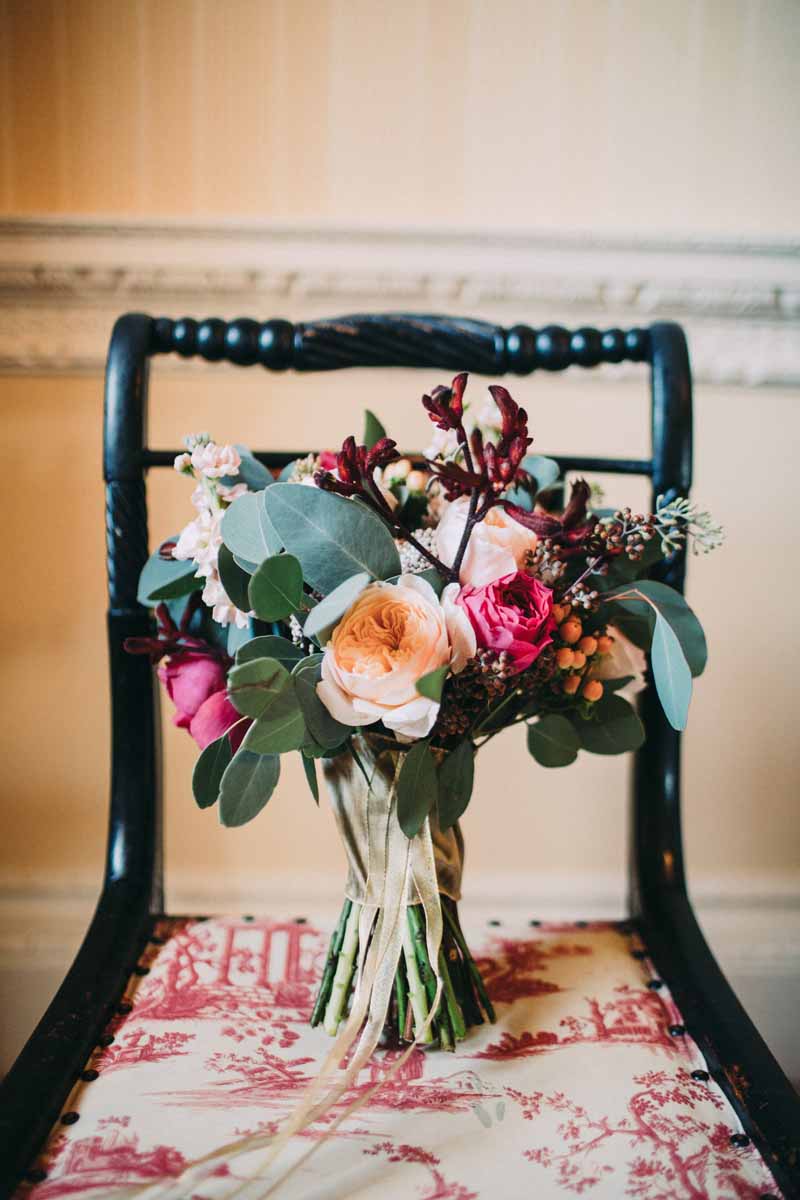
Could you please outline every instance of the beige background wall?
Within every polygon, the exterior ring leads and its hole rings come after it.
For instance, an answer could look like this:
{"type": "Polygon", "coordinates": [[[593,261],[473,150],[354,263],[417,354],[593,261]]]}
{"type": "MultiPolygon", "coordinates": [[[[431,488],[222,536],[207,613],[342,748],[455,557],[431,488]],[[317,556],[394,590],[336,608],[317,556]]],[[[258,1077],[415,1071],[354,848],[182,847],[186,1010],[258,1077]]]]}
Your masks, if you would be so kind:
{"type": "MultiPolygon", "coordinates": [[[[282,219],[313,229],[339,224],[640,235],[781,239],[797,236],[800,5],[793,0],[493,0],[422,0],[402,5],[371,0],[0,0],[0,215],[282,219]]],[[[4,768],[0,865],[19,894],[88,898],[101,870],[108,763],[100,438],[101,373],[16,373],[0,378],[5,464],[0,480],[7,529],[0,634],[6,700],[0,735],[4,768]]],[[[689,861],[699,894],[760,896],[791,904],[798,890],[797,752],[796,487],[800,388],[700,384],[697,389],[697,495],[730,529],[726,549],[691,566],[690,595],[709,632],[712,662],[697,688],[686,746],[686,827],[689,861]]],[[[552,775],[533,769],[515,730],[482,754],[477,799],[466,819],[469,875],[484,894],[502,897],[524,876],[537,903],[550,879],[560,893],[607,899],[620,892],[625,856],[626,765],[594,759],[552,775]]],[[[172,445],[194,427],[261,446],[332,445],[353,428],[368,401],[400,439],[419,446],[428,433],[414,402],[430,376],[287,378],[212,369],[156,376],[152,444],[172,445]]],[[[294,894],[325,890],[341,862],[330,818],[315,812],[292,768],[267,812],[247,831],[225,831],[193,806],[188,787],[193,751],[187,737],[167,727],[167,845],[180,895],[219,896],[222,905],[293,878],[294,894]]],[[[644,376],[619,380],[546,376],[517,382],[515,392],[532,414],[537,450],[646,451],[644,376]]],[[[171,532],[190,517],[185,485],[166,475],[153,485],[155,536],[171,532]]],[[[353,307],[311,295],[285,303],[285,316],[309,316],[353,307]]],[[[471,304],[460,305],[486,316],[504,316],[493,303],[471,304]]]]}

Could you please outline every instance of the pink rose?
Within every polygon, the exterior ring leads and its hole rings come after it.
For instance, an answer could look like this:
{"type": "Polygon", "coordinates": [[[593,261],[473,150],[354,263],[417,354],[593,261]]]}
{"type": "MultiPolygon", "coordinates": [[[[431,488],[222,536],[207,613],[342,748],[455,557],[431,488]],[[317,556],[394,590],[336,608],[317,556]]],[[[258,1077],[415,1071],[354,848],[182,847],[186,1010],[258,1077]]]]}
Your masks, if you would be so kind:
{"type": "MultiPolygon", "coordinates": [[[[226,689],[226,666],[220,658],[198,650],[188,649],[171,654],[168,660],[159,666],[158,674],[176,708],[173,720],[178,727],[187,729],[201,749],[220,737],[236,722],[241,720],[240,715],[228,699],[226,689]]],[[[249,723],[243,722],[231,735],[231,745],[234,752],[239,746],[249,723]]]]}
{"type": "Polygon", "coordinates": [[[524,671],[536,660],[543,649],[552,642],[556,621],[552,613],[553,597],[552,590],[528,574],[517,572],[505,576],[483,587],[464,587],[456,598],[456,603],[465,609],[475,632],[478,647],[508,654],[512,674],[524,671]]]}

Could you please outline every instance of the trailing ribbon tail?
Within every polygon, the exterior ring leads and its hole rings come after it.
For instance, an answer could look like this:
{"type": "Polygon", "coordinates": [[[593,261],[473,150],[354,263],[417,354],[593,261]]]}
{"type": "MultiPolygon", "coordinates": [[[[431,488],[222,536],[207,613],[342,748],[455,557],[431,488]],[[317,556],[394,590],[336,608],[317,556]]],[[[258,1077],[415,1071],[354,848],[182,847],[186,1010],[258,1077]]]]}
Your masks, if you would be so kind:
{"type": "Polygon", "coordinates": [[[442,995],[443,985],[438,966],[443,922],[431,828],[427,818],[418,836],[408,840],[397,819],[395,786],[400,763],[396,764],[392,780],[372,778],[363,791],[363,819],[366,836],[366,878],[359,922],[359,954],[355,988],[350,1013],[304,1097],[275,1134],[255,1134],[228,1144],[189,1164],[176,1180],[137,1191],[134,1195],[151,1200],[185,1196],[188,1182],[196,1183],[219,1161],[263,1149],[268,1151],[258,1173],[227,1194],[231,1200],[245,1190],[254,1197],[253,1184],[277,1159],[289,1142],[331,1110],[352,1086],[377,1047],[387,1017],[407,924],[406,908],[410,902],[420,902],[425,914],[427,951],[436,982],[435,996],[423,1025],[415,1029],[414,1040],[379,1081],[346,1106],[309,1149],[259,1196],[272,1196],[288,1178],[349,1117],[357,1111],[394,1076],[430,1029],[442,995]],[[340,1064],[353,1052],[343,1072],[340,1064]]]}

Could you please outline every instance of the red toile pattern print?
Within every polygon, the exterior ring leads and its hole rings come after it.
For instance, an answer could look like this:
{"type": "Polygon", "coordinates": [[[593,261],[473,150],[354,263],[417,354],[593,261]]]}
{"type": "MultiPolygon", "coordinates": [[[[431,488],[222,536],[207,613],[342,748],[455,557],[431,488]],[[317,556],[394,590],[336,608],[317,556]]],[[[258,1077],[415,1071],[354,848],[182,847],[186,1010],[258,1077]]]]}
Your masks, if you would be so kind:
{"type": "MultiPolygon", "coordinates": [[[[401,1051],[390,1047],[377,1051],[349,1093],[319,1123],[292,1140],[281,1159],[281,1170],[298,1165],[280,1189],[281,1200],[319,1200],[332,1196],[330,1180],[342,1179],[340,1194],[385,1200],[523,1200],[591,1194],[592,1200],[749,1200],[780,1193],[755,1148],[730,1141],[741,1129],[714,1082],[691,1076],[705,1065],[690,1038],[669,1033],[681,1018],[665,987],[648,990],[655,966],[631,954],[637,944],[610,923],[544,925],[534,931],[522,920],[504,925],[502,936],[481,926],[468,929],[498,1013],[498,1025],[477,1027],[452,1055],[416,1050],[358,1112],[325,1138],[338,1114],[387,1076],[401,1051]]],[[[114,1200],[157,1182],[176,1186],[188,1164],[233,1139],[256,1132],[274,1133],[301,1098],[331,1043],[322,1031],[308,1028],[308,1012],[325,959],[328,931],[312,923],[217,919],[162,921],[145,957],[150,973],[132,978],[124,997],[129,1005],[108,1026],[115,1040],[91,1057],[97,1078],[79,1085],[65,1106],[80,1119],[57,1128],[36,1165],[47,1173],[43,1182],[22,1184],[16,1200],[114,1200]]],[[[253,1178],[272,1183],[263,1152],[214,1161],[185,1194],[199,1200],[224,1200],[253,1178]]]]}
{"type": "Polygon", "coordinates": [[[617,1121],[598,1111],[591,1112],[562,1093],[525,1095],[514,1093],[526,1120],[536,1123],[547,1112],[558,1114],[558,1143],[525,1150],[523,1157],[552,1171],[560,1186],[579,1195],[595,1186],[604,1175],[614,1174],[614,1162],[619,1156],[619,1142],[626,1146],[628,1177],[624,1194],[642,1200],[667,1200],[674,1195],[699,1200],[712,1196],[727,1196],[755,1200],[762,1194],[759,1188],[740,1178],[741,1153],[731,1145],[729,1124],[715,1114],[703,1119],[695,1116],[698,1105],[708,1105],[720,1115],[727,1105],[719,1094],[711,1094],[685,1070],[674,1072],[654,1070],[633,1078],[634,1090],[627,1103],[627,1112],[617,1121]]]}

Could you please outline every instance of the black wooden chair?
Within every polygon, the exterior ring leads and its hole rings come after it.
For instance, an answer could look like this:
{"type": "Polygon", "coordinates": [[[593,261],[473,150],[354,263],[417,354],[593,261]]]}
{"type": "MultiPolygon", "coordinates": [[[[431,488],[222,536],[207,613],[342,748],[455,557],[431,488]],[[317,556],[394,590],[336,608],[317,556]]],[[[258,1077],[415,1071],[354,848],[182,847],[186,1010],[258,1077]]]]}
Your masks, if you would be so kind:
{"type": "MultiPolygon", "coordinates": [[[[124,653],[124,639],[149,632],[152,616],[136,602],[138,576],[148,552],[145,474],[149,468],[171,466],[175,451],[148,449],[144,439],[150,358],[169,353],[273,370],[321,371],[361,366],[434,368],[452,372],[466,370],[492,376],[630,361],[648,363],[652,382],[652,456],[644,460],[560,457],[564,470],[615,472],[650,477],[654,493],[688,494],[692,472],[692,395],[689,359],[682,329],[666,323],[627,330],[503,328],[476,320],[419,315],[367,315],[293,325],[287,321],[160,319],[129,313],[116,323],[108,356],[104,431],[109,591],[108,625],[113,719],[111,801],[105,882],[94,917],[70,973],[0,1089],[1,1189],[11,1191],[20,1179],[43,1180],[36,1158],[76,1081],[96,1075],[85,1067],[115,1013],[162,912],[160,789],[153,676],[147,660],[124,653]]],[[[800,1101],[724,978],[698,926],[687,893],[681,841],[680,802],[680,737],[667,724],[651,688],[640,699],[648,739],[635,758],[628,924],[637,932],[681,1011],[686,1027],[744,1128],[737,1145],[752,1140],[786,1196],[800,1197],[800,1101]]],[[[679,555],[664,574],[672,586],[683,587],[685,562],[679,555]]],[[[258,455],[270,467],[282,466],[295,454],[269,452],[258,455]]]]}

